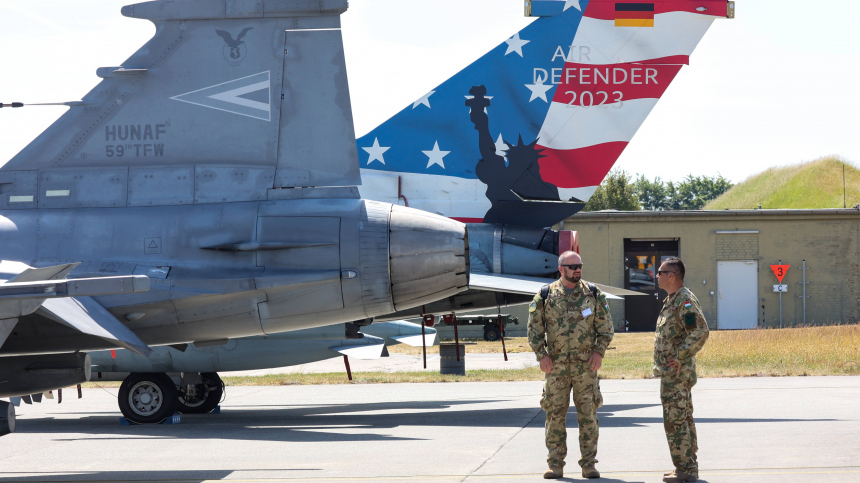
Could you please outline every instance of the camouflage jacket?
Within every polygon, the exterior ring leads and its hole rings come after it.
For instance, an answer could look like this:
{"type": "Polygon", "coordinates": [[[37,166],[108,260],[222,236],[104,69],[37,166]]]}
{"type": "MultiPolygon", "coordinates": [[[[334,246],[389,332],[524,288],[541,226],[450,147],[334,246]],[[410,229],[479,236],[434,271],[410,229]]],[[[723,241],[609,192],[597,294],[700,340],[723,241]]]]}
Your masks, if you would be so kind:
{"type": "Polygon", "coordinates": [[[709,329],[697,298],[687,287],[681,287],[678,291],[666,298],[657,321],[655,343],[653,372],[656,377],[668,373],[667,358],[676,358],[682,365],[682,370],[695,371],[696,367],[695,356],[702,348],[709,336],[709,329]]]}
{"type": "Polygon", "coordinates": [[[614,334],[614,330],[605,295],[598,290],[596,298],[585,282],[581,280],[570,295],[567,295],[561,282],[558,280],[550,285],[547,300],[543,300],[540,293],[536,294],[529,308],[528,333],[529,344],[535,353],[538,360],[549,353],[553,361],[587,361],[593,351],[603,356],[614,334]]]}

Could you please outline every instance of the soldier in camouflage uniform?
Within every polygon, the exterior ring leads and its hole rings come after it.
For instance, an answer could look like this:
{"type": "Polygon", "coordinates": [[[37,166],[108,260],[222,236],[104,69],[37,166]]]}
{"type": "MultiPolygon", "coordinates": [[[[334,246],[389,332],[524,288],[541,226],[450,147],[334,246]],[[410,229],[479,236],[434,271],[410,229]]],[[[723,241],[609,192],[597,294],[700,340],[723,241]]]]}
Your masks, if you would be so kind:
{"type": "Polygon", "coordinates": [[[600,474],[595,468],[598,436],[598,421],[596,411],[602,404],[597,374],[607,347],[615,334],[605,296],[593,285],[581,280],[582,259],[577,253],[568,251],[559,257],[560,278],[535,296],[529,308],[528,335],[530,345],[537,357],[546,380],[540,407],[546,412],[545,435],[549,469],[543,476],[548,479],[561,477],[567,450],[566,418],[569,407],[571,389],[577,413],[581,458],[578,462],[585,478],[599,478],[600,474]]]}
{"type": "Polygon", "coordinates": [[[709,335],[709,330],[697,298],[683,283],[686,268],[680,259],[673,257],[663,262],[658,272],[658,285],[668,293],[657,321],[654,357],[654,375],[661,378],[661,399],[663,407],[664,426],[675,470],[665,475],[664,481],[669,483],[698,481],[697,438],[690,390],[697,382],[695,355],[702,349],[709,335]]]}

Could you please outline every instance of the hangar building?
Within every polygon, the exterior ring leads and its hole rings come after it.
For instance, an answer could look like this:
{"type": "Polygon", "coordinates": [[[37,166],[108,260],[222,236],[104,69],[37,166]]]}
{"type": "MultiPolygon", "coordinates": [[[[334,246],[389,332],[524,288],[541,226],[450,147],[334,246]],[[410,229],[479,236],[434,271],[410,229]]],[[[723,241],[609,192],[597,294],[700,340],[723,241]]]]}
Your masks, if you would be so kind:
{"type": "Polygon", "coordinates": [[[580,213],[564,221],[564,229],[577,231],[585,267],[584,279],[642,292],[647,295],[609,303],[617,331],[653,331],[665,293],[657,288],[654,277],[662,259],[679,255],[686,264],[685,284],[697,295],[711,329],[737,329],[780,326],[780,294],[776,285],[782,285],[782,324],[786,327],[859,322],[860,313],[860,209],[791,210],[651,211],[628,212],[608,211],[580,213]],[[780,264],[789,266],[781,284],[770,266],[780,264]]]}

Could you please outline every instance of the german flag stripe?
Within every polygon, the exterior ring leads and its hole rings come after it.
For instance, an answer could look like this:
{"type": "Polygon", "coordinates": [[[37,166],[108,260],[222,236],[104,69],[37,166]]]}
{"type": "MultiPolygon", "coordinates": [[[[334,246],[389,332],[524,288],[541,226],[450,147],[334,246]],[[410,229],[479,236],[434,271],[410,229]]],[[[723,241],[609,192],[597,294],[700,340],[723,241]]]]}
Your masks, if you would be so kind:
{"type": "Polygon", "coordinates": [[[616,19],[614,25],[617,27],[654,27],[654,19],[616,19]]]}
{"type": "Polygon", "coordinates": [[[614,20],[616,14],[620,11],[631,11],[632,5],[653,5],[653,11],[655,15],[677,12],[685,12],[707,17],[725,17],[727,13],[727,0],[698,0],[694,2],[687,0],[664,0],[658,3],[631,2],[598,0],[590,0],[584,13],[584,17],[606,20],[614,20]],[[706,7],[705,11],[697,11],[702,7],[706,7]]]}
{"type": "Polygon", "coordinates": [[[615,12],[654,12],[655,8],[654,3],[615,3],[615,12]]]}
{"type": "Polygon", "coordinates": [[[629,11],[621,11],[615,13],[615,19],[654,19],[654,12],[629,11]]]}

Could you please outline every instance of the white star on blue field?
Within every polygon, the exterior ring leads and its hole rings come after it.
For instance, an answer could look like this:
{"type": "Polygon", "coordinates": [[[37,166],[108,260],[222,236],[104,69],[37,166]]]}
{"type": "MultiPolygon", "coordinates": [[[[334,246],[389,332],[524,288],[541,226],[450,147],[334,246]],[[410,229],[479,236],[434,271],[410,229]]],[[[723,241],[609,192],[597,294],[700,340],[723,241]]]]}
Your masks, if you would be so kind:
{"type": "MultiPolygon", "coordinates": [[[[584,10],[587,6],[588,0],[559,0],[559,15],[535,22],[506,39],[472,64],[429,92],[416,94],[416,100],[387,121],[357,140],[361,164],[367,169],[444,175],[476,179],[475,167],[480,158],[477,133],[469,117],[470,109],[464,104],[473,86],[485,85],[487,90],[489,126],[494,139],[500,136],[507,142],[516,144],[519,135],[526,144],[536,139],[550,106],[555,86],[540,74],[535,78],[535,68],[546,70],[564,67],[564,58],[552,59],[559,46],[567,53],[573,40],[584,10]]],[[[502,143],[496,140],[497,150],[503,152],[502,143]]]]}

